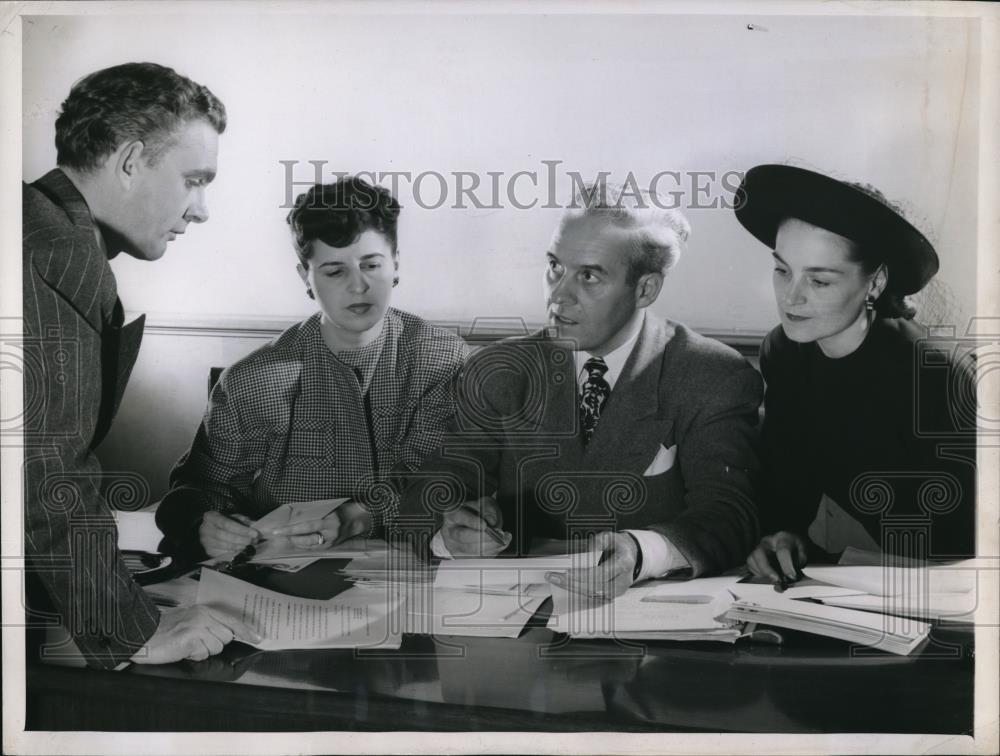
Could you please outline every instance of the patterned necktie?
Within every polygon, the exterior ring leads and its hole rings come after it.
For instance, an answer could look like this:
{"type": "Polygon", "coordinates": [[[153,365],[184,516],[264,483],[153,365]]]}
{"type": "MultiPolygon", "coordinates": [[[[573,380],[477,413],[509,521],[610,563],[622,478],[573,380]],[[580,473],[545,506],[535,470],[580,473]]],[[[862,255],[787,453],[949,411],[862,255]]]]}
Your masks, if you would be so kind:
{"type": "Polygon", "coordinates": [[[595,431],[602,407],[610,393],[610,387],[604,377],[608,369],[606,362],[601,357],[594,357],[587,360],[584,367],[587,372],[587,376],[582,388],[582,392],[580,408],[581,416],[581,426],[584,443],[589,443],[595,431]]]}

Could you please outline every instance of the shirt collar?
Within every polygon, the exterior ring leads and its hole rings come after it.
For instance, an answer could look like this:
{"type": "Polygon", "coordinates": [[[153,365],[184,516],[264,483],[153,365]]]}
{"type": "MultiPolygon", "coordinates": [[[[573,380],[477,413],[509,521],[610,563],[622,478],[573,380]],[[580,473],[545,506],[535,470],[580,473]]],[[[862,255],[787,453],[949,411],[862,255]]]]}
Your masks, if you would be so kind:
{"type": "MultiPolygon", "coordinates": [[[[632,331],[626,341],[610,353],[604,355],[603,358],[608,367],[604,377],[610,388],[613,388],[624,367],[626,362],[634,347],[645,319],[645,312],[638,318],[632,327],[632,331]]],[[[577,380],[578,386],[582,386],[587,377],[584,365],[593,355],[585,351],[574,351],[574,358],[577,371],[577,380]]]]}

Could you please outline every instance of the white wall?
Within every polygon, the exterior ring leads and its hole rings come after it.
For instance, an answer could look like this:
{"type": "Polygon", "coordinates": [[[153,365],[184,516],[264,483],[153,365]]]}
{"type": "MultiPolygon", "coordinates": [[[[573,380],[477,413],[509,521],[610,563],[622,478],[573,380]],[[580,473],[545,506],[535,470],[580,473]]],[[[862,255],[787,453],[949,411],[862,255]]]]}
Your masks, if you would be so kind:
{"type": "MultiPolygon", "coordinates": [[[[605,170],[620,181],[630,171],[643,183],[659,171],[741,171],[761,162],[789,162],[873,184],[908,209],[914,222],[935,242],[943,260],[939,279],[950,294],[951,315],[961,332],[975,308],[979,22],[965,19],[825,16],[334,15],[313,4],[299,13],[209,13],[91,16],[38,16],[25,20],[23,56],[23,174],[31,181],[54,165],[54,119],[73,81],[92,70],[130,60],[157,60],[211,87],[226,103],[231,123],[221,142],[219,177],[208,191],[212,220],[173,243],[164,259],[152,265],[121,257],[113,262],[125,307],[164,327],[148,334],[119,420],[103,451],[109,464],[143,469],[159,494],[169,465],[185,449],[203,407],[205,371],[211,364],[227,364],[260,341],[246,334],[193,336],[176,325],[295,320],[313,311],[298,279],[285,221],[285,170],[279,160],[301,161],[295,179],[310,180],[309,160],[326,160],[330,171],[476,172],[503,171],[505,182],[520,169],[544,174],[543,160],[560,160],[557,199],[568,200],[568,170],[590,178],[605,170]]],[[[454,179],[444,208],[421,209],[406,182],[400,185],[402,278],[393,304],[432,319],[469,322],[476,318],[518,317],[540,322],[543,255],[559,212],[554,209],[490,209],[455,209],[454,179]]],[[[775,325],[767,254],[726,209],[689,209],[694,237],[654,309],[702,329],[762,332],[775,325]]],[[[544,204],[547,190],[532,191],[522,179],[517,198],[544,204]]],[[[436,200],[435,182],[422,184],[424,204],[436,200]]]]}
{"type": "MultiPolygon", "coordinates": [[[[603,170],[621,179],[631,170],[643,183],[660,170],[728,171],[785,160],[875,185],[910,208],[918,225],[939,244],[943,280],[971,315],[974,289],[978,35],[975,21],[938,18],[679,16],[355,16],[201,14],[184,16],[34,17],[24,30],[24,176],[32,180],[54,164],[54,115],[74,80],[94,69],[129,60],[152,60],[170,65],[211,87],[227,104],[231,123],[222,141],[219,177],[209,192],[212,221],[179,240],[155,267],[123,258],[114,262],[127,308],[163,318],[215,316],[298,317],[311,311],[296,275],[287,231],[283,159],[301,161],[297,181],[312,177],[308,160],[327,160],[331,171],[496,171],[545,171],[542,160],[554,160],[588,178],[603,170]],[[751,20],[767,31],[748,31],[751,20]]],[[[395,304],[435,319],[469,320],[477,316],[543,317],[540,286],[543,256],[558,210],[421,209],[402,186],[402,278],[395,304]]],[[[768,256],[726,209],[689,211],[694,232],[688,254],[672,276],[656,309],[698,327],[766,330],[776,322],[770,292],[768,256]]],[[[520,180],[519,201],[547,198],[520,180]]],[[[421,184],[425,205],[437,199],[436,183],[421,184]]]]}

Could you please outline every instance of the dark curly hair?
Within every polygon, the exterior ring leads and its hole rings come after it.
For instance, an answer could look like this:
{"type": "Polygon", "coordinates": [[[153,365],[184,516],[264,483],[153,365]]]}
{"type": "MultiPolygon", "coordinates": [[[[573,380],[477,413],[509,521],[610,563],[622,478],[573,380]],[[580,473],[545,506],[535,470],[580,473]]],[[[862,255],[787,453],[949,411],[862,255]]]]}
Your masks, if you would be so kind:
{"type": "Polygon", "coordinates": [[[370,184],[357,176],[345,176],[330,184],[317,184],[298,196],[292,209],[287,216],[287,221],[292,230],[297,256],[305,268],[312,254],[311,244],[315,239],[337,248],[350,246],[366,231],[373,230],[382,234],[389,243],[394,258],[397,254],[397,221],[401,206],[388,190],[380,186],[370,184]]]}
{"type": "MultiPolygon", "coordinates": [[[[903,294],[895,290],[892,271],[880,249],[870,245],[855,243],[855,255],[863,270],[868,275],[875,273],[881,265],[885,265],[888,274],[885,288],[875,303],[875,313],[878,318],[900,318],[911,320],[916,314],[916,309],[903,294]]],[[[901,209],[883,195],[881,191],[872,185],[853,182],[846,182],[850,186],[882,204],[900,216],[906,218],[901,209]]]]}
{"type": "Polygon", "coordinates": [[[144,157],[152,165],[171,142],[172,135],[185,123],[197,119],[205,119],[220,135],[226,129],[226,111],[222,102],[207,88],[179,74],[171,68],[152,63],[127,63],[94,72],[75,83],[63,104],[56,122],[57,165],[81,171],[90,171],[100,166],[106,158],[125,142],[141,139],[145,144],[144,157]]]}

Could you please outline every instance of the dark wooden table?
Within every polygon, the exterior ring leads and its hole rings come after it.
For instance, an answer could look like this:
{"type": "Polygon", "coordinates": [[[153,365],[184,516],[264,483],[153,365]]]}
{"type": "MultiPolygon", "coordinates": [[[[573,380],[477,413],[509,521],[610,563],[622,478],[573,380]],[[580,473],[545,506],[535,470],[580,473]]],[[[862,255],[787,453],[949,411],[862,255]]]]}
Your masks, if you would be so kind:
{"type": "MultiPolygon", "coordinates": [[[[117,673],[32,663],[27,668],[27,729],[141,731],[278,731],[347,730],[370,731],[507,731],[740,732],[809,733],[862,732],[971,734],[973,727],[973,637],[971,629],[938,626],[920,652],[905,658],[815,636],[786,632],[784,645],[706,643],[571,641],[544,628],[544,616],[538,616],[518,639],[406,636],[400,650],[371,652],[336,650],[262,652],[235,642],[211,660],[153,667],[136,665],[117,673]]],[[[254,573],[257,582],[300,595],[329,598],[344,587],[335,570],[343,564],[328,559],[295,574],[254,573]]]]}

